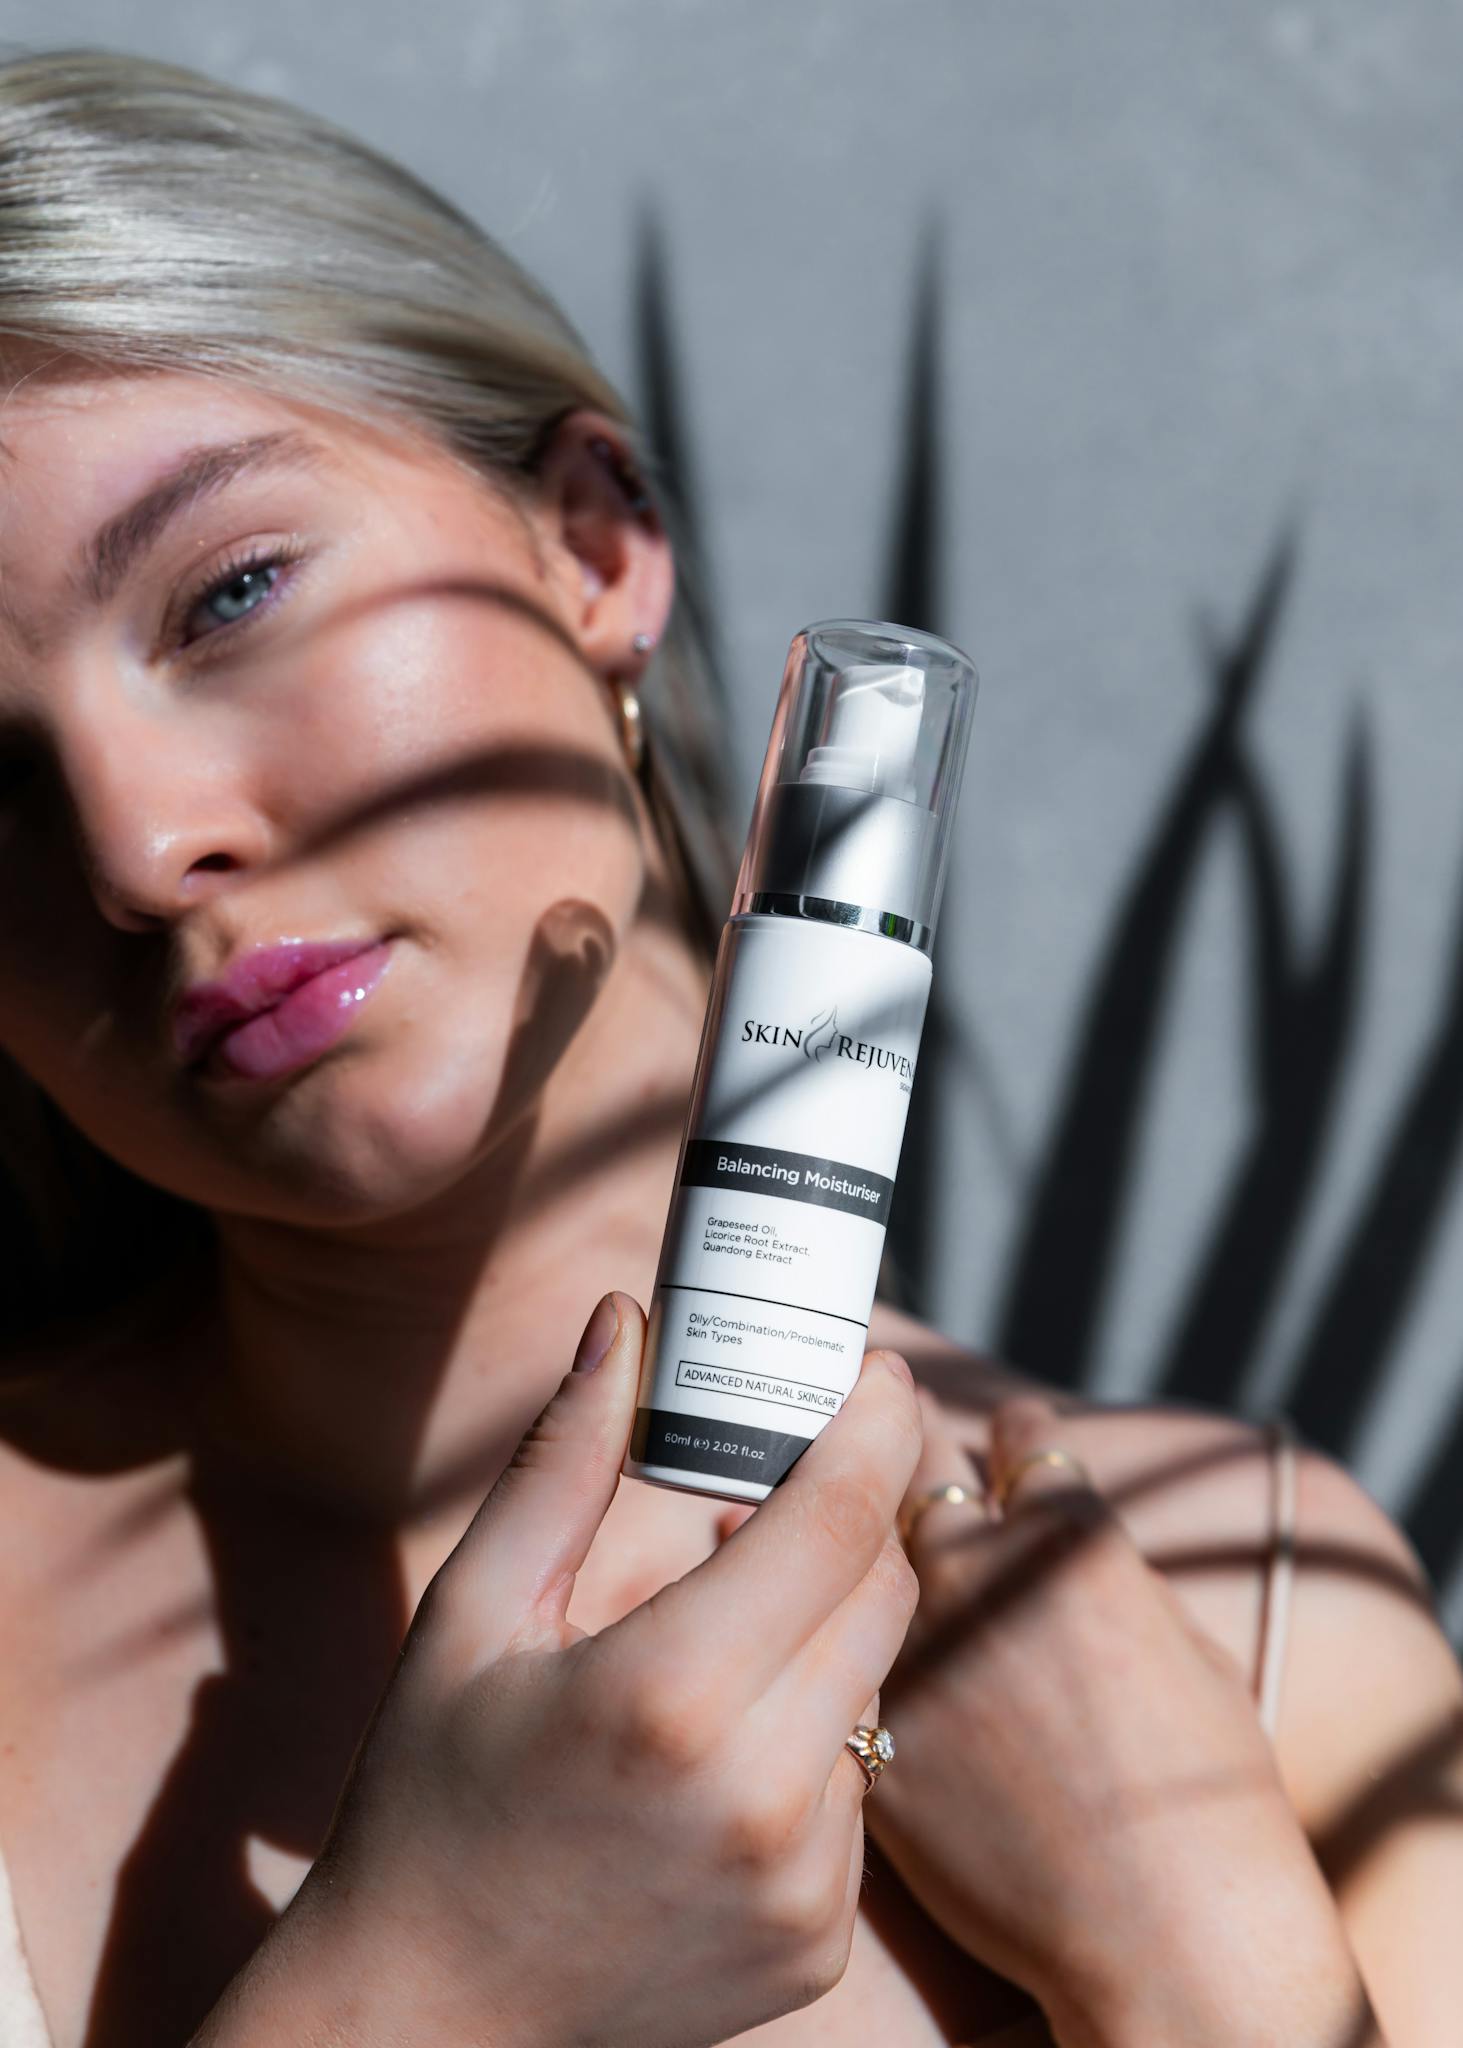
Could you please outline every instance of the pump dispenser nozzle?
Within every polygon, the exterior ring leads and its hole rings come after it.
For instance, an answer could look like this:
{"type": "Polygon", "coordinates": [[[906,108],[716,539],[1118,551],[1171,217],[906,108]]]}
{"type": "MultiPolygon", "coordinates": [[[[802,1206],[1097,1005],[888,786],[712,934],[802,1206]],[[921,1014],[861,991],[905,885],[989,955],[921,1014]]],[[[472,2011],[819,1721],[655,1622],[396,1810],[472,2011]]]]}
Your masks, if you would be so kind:
{"type": "Polygon", "coordinates": [[[924,677],[919,670],[896,663],[851,664],[839,677],[831,698],[824,740],[810,749],[798,780],[861,789],[913,803],[916,797],[913,768],[924,702],[924,677]]]}
{"type": "Polygon", "coordinates": [[[789,914],[857,926],[931,949],[976,682],[968,657],[935,635],[881,621],[829,620],[807,628],[792,641],[733,906],[733,914],[789,914]]]}

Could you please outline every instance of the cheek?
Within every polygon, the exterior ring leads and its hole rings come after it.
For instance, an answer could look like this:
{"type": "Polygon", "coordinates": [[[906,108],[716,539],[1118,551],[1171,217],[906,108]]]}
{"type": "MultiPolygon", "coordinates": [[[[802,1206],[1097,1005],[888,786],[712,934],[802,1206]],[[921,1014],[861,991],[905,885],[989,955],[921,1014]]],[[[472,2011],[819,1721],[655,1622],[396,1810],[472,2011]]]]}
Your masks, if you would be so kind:
{"type": "Polygon", "coordinates": [[[430,631],[375,638],[350,679],[350,718],[325,723],[302,751],[336,765],[326,803],[342,810],[365,799],[369,829],[341,843],[344,853],[358,851],[370,877],[393,886],[403,917],[449,949],[522,956],[540,919],[565,900],[594,905],[617,938],[635,916],[647,863],[640,816],[602,686],[525,622],[489,631],[463,606],[452,624],[435,619],[430,631]]]}
{"type": "Polygon", "coordinates": [[[383,1102],[417,1138],[440,1126],[444,1145],[459,1144],[466,1126],[483,1142],[507,1129],[538,1095],[592,1012],[617,959],[643,883],[643,861],[631,828],[606,811],[590,818],[570,812],[555,829],[543,819],[541,805],[518,820],[518,804],[505,802],[487,811],[421,822],[403,842],[391,878],[391,901],[401,906],[400,974],[389,1011],[383,1006],[377,1079],[383,1102]]]}
{"type": "Polygon", "coordinates": [[[362,1030],[352,1054],[300,1090],[290,1112],[280,1115],[270,1144],[274,1189],[297,1189],[313,1212],[362,1217],[397,1212],[447,1189],[480,1157],[502,1143],[531,1111],[595,1004],[614,954],[615,935],[597,906],[565,897],[542,911],[523,941],[493,944],[485,937],[475,957],[403,946],[394,1003],[373,1032],[362,1030]]]}
{"type": "Polygon", "coordinates": [[[552,920],[556,938],[573,927],[576,906],[597,942],[616,952],[633,920],[645,882],[646,859],[637,824],[618,808],[617,776],[605,774],[606,791],[598,805],[580,796],[554,801],[506,796],[420,818],[400,841],[401,873],[418,879],[417,900],[424,918],[440,908],[443,942],[462,946],[465,957],[522,956],[544,919],[552,920]]]}
{"type": "Polygon", "coordinates": [[[400,604],[368,616],[331,641],[328,665],[316,658],[288,682],[290,744],[272,744],[266,765],[272,807],[307,871],[313,861],[378,879],[384,867],[397,879],[402,918],[428,926],[434,917],[501,935],[529,930],[543,911],[563,896],[597,902],[615,932],[625,931],[635,912],[646,866],[640,819],[603,684],[573,662],[546,632],[523,618],[466,599],[458,606],[400,604]]]}
{"type": "MultiPolygon", "coordinates": [[[[194,1199],[280,1217],[360,1216],[400,1209],[446,1185],[529,1109],[589,1015],[639,907],[646,865],[639,818],[613,724],[591,677],[545,653],[540,635],[505,653],[501,635],[447,629],[418,610],[399,635],[375,624],[329,665],[277,676],[292,709],[290,747],[269,749],[266,796],[281,840],[281,864],[240,887],[237,910],[245,922],[331,929],[366,923],[402,934],[392,973],[354,1037],[262,1113],[206,1099],[173,1073],[128,985],[146,965],[136,935],[114,933],[98,916],[80,878],[55,859],[0,907],[0,1040],[84,1131],[130,1168],[194,1199]],[[2,963],[35,963],[18,977],[2,963]]],[[[150,975],[160,976],[166,958],[149,946],[150,975]]]]}

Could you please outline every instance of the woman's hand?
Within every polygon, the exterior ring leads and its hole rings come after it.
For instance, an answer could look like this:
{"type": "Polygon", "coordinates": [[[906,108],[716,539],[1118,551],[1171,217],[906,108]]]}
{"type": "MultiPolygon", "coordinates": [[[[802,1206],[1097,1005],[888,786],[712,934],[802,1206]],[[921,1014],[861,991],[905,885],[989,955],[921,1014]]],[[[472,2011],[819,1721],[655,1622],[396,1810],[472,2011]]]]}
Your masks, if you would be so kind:
{"type": "MultiPolygon", "coordinates": [[[[1079,1425],[1025,1395],[993,1413],[988,1504],[939,1503],[922,1511],[908,1541],[922,1589],[918,1613],[882,1695],[899,1753],[869,1809],[870,1833],[933,1918],[972,1955],[1031,1992],[1062,2043],[1174,2048],[1238,2042],[1369,2048],[1380,2039],[1331,1898],[1288,1801],[1240,1669],[1190,1619],[1165,1580],[1147,1564],[1102,1496],[1067,1466],[1023,1463],[1037,1450],[1072,1447],[1079,1425]],[[1004,1519],[990,1503],[1016,1477],[1004,1519]]],[[[906,1502],[952,1479],[983,1495],[981,1479],[935,1398],[921,1389],[926,1444],[906,1502]]]]}
{"type": "Polygon", "coordinates": [[[377,2043],[690,2048],[720,2041],[821,1996],[845,1969],[862,1875],[864,1775],[842,1744],[856,1722],[877,1717],[877,1690],[900,1645],[919,1591],[892,1524],[920,1448],[920,1413],[904,1361],[873,1352],[839,1413],[737,1535],[697,1567],[593,1638],[565,1619],[576,1576],[615,1492],[634,1409],[646,1323],[633,1299],[617,1293],[618,1329],[598,1370],[570,1372],[421,1600],[395,1672],[357,1749],[324,1849],[254,1964],[195,2040],[198,2046],[290,2038],[374,2048],[377,2043]],[[264,2022],[302,1981],[317,1987],[289,2036],[264,2022]]]}

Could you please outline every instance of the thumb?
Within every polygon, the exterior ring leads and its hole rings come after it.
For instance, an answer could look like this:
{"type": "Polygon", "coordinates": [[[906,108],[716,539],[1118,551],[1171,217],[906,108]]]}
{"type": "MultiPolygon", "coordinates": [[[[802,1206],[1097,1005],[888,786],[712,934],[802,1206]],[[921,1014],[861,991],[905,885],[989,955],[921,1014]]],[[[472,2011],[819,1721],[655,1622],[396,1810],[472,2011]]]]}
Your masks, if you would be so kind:
{"type": "Polygon", "coordinates": [[[615,1289],[600,1299],[586,1326],[571,1370],[524,1436],[443,1569],[446,1611],[461,1616],[473,1633],[478,1660],[507,1650],[562,1644],[575,1579],[615,1493],[634,1415],[646,1324],[637,1301],[615,1289]]]}

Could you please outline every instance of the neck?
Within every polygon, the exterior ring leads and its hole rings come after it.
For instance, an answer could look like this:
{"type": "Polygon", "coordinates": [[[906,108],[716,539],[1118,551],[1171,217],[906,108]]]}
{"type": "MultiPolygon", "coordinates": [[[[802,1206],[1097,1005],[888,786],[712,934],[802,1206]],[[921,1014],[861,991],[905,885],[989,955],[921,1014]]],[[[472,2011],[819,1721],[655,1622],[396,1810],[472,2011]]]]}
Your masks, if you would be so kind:
{"type": "Polygon", "coordinates": [[[708,988],[709,972],[680,930],[644,916],[631,927],[595,1003],[532,1108],[468,1174],[424,1207],[365,1227],[308,1229],[245,1216],[218,1215],[219,1284],[209,1303],[197,1408],[203,1444],[260,1482],[332,1512],[403,1530],[461,1523],[491,1485],[567,1370],[579,1335],[599,1294],[616,1285],[649,1306],[708,988]]]}

